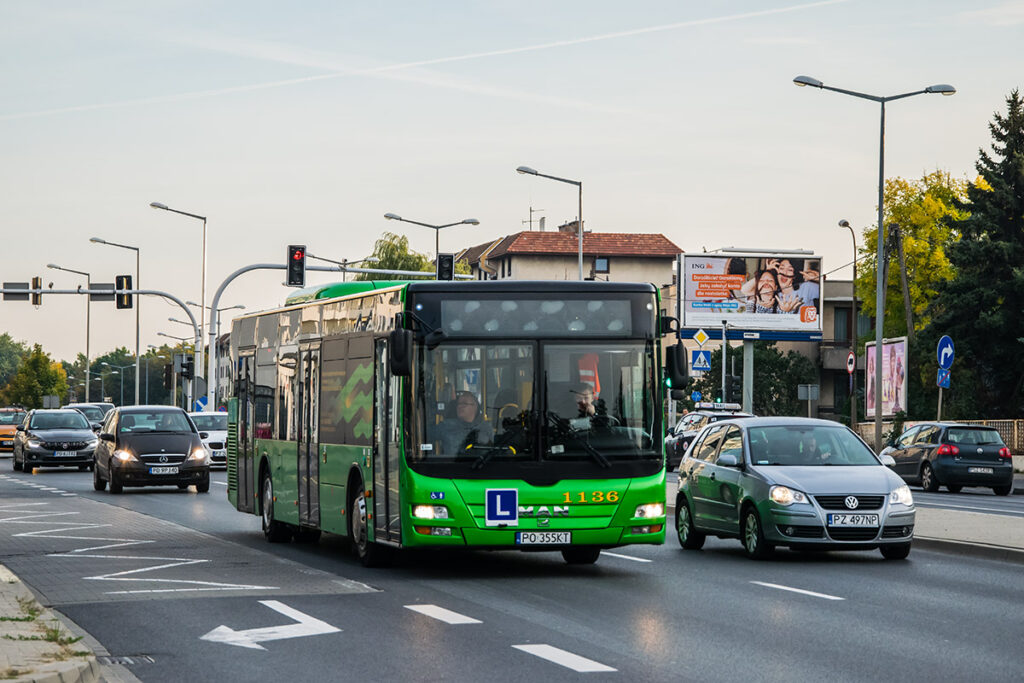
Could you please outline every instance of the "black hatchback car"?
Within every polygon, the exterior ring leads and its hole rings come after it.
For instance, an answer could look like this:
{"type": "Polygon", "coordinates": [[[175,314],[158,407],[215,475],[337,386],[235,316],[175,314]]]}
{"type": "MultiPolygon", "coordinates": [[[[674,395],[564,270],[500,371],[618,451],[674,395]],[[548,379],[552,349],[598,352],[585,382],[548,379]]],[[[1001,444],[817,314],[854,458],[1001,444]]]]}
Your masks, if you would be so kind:
{"type": "Polygon", "coordinates": [[[29,470],[38,467],[54,467],[77,466],[82,471],[92,464],[94,450],[97,444],[97,439],[84,415],[74,410],[48,410],[37,409],[28,412],[16,429],[12,455],[14,471],[29,470]]]}
{"type": "Polygon", "coordinates": [[[689,413],[681,418],[675,427],[670,429],[664,440],[667,464],[667,469],[672,470],[676,469],[681,462],[686,451],[698,433],[707,425],[721,420],[753,417],[750,413],[742,412],[740,404],[724,403],[699,402],[695,411],[689,413]]]}
{"type": "Polygon", "coordinates": [[[95,452],[94,487],[98,492],[104,490],[109,482],[111,493],[122,493],[123,487],[160,486],[175,485],[182,490],[193,484],[198,492],[204,493],[209,491],[209,457],[201,439],[206,434],[198,432],[186,413],[179,408],[164,406],[134,406],[115,409],[108,414],[99,435],[99,442],[95,452]]]}
{"type": "Polygon", "coordinates": [[[895,461],[894,472],[909,483],[920,484],[925,491],[936,492],[942,484],[951,492],[959,492],[963,486],[991,487],[996,495],[1008,495],[1013,487],[1012,454],[996,429],[980,425],[970,425],[955,423],[921,423],[910,428],[882,451],[881,455],[891,455],[895,461]]]}

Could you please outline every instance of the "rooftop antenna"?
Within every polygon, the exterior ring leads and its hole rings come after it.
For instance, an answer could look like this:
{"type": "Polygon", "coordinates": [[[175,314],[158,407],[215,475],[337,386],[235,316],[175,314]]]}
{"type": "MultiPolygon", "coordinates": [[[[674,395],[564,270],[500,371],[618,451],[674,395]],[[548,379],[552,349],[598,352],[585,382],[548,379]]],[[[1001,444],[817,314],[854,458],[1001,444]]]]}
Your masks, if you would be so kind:
{"type": "MultiPolygon", "coordinates": [[[[529,208],[529,219],[520,222],[524,224],[529,223],[529,230],[532,231],[533,227],[533,214],[538,213],[545,210],[543,209],[534,209],[531,205],[529,208]]],[[[544,228],[543,223],[543,216],[540,220],[540,228],[542,232],[544,228]]]]}

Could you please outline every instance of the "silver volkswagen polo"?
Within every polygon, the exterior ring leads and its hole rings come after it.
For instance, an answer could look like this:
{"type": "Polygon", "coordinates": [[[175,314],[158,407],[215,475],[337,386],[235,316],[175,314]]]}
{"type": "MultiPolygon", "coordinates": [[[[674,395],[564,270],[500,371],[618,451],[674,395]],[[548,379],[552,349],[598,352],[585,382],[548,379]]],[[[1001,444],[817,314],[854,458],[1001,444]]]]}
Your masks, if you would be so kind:
{"type": "Polygon", "coordinates": [[[708,535],[740,539],[748,556],[759,560],[770,555],[776,546],[820,550],[856,550],[879,549],[886,559],[905,559],[910,553],[915,517],[912,494],[900,477],[888,469],[893,459],[877,455],[848,428],[835,422],[805,418],[765,417],[713,423],[695,438],[679,467],[676,519],[678,539],[684,549],[700,549],[708,535]]]}

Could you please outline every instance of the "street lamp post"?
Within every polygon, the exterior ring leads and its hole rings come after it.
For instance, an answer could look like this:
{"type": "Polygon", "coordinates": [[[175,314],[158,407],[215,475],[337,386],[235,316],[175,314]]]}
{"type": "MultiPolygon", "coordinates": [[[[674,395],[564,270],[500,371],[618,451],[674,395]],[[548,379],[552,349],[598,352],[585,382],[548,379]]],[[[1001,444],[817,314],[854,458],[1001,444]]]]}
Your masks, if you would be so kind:
{"type": "MultiPolygon", "coordinates": [[[[86,295],[87,309],[86,332],[85,362],[86,374],[87,376],[85,384],[85,402],[89,403],[90,397],[89,383],[88,379],[90,359],[91,302],[91,297],[86,295]]],[[[87,282],[87,289],[91,289],[91,275],[87,272],[62,267],[52,263],[47,265],[47,268],[65,271],[86,276],[87,282]]]]}
{"type": "Polygon", "coordinates": [[[306,259],[313,259],[335,264],[340,266],[343,274],[343,283],[347,278],[347,269],[350,264],[365,263],[378,263],[379,259],[373,255],[354,260],[344,259],[339,261],[323,257],[315,256],[306,251],[306,259]]]}
{"type": "Polygon", "coordinates": [[[578,223],[577,227],[578,237],[578,248],[579,280],[583,281],[583,229],[582,206],[582,181],[577,181],[540,173],[531,167],[525,166],[520,166],[515,170],[521,174],[531,175],[551,179],[560,182],[577,186],[578,188],[578,223]]]}
{"type": "MultiPolygon", "coordinates": [[[[121,403],[120,405],[124,406],[123,391],[123,370],[134,366],[131,364],[123,366],[113,365],[109,363],[105,362],[101,362],[101,364],[110,368],[116,368],[115,373],[121,375],[121,403]]],[[[134,367],[138,368],[137,363],[134,367]]],[[[136,401],[136,405],[138,405],[138,401],[136,401]]]]}
{"type": "MultiPolygon", "coordinates": [[[[858,333],[856,278],[857,249],[855,232],[847,220],[843,219],[839,221],[838,225],[850,230],[853,243],[853,261],[852,265],[853,271],[851,333],[851,352],[856,356],[858,333]]],[[[856,370],[856,365],[854,365],[854,372],[850,374],[851,390],[851,428],[856,430],[857,420],[856,370]]]]}
{"type": "MultiPolygon", "coordinates": [[[[135,370],[135,405],[139,404],[140,392],[139,376],[140,348],[140,319],[141,297],[136,295],[134,305],[136,312],[136,336],[135,353],[136,359],[135,370]]],[[[96,237],[92,237],[89,242],[118,247],[134,251],[136,255],[136,273],[134,287],[136,290],[141,289],[140,274],[140,248],[108,241],[96,237]]]]}
{"type": "MultiPolygon", "coordinates": [[[[186,304],[194,307],[203,308],[210,311],[210,325],[217,325],[214,334],[213,341],[210,345],[209,355],[211,360],[212,373],[218,373],[218,359],[219,355],[217,346],[219,343],[221,319],[220,321],[220,313],[224,311],[236,309],[245,309],[244,305],[240,304],[216,309],[216,311],[212,310],[212,306],[202,306],[196,302],[186,301],[186,304]]],[[[212,410],[215,408],[207,404],[206,410],[212,410]]],[[[210,385],[210,378],[207,377],[208,390],[210,385]]],[[[307,251],[306,257],[311,258],[307,251]]],[[[207,375],[211,374],[207,371],[207,375]]]]}
{"type": "MultiPolygon", "coordinates": [[[[203,226],[202,237],[202,262],[201,285],[201,295],[200,300],[203,304],[203,308],[200,312],[200,340],[204,339],[205,330],[206,310],[205,286],[207,267],[207,217],[171,208],[161,202],[151,202],[150,207],[190,217],[202,221],[203,226]]],[[[196,377],[200,377],[200,373],[205,373],[203,345],[201,342],[196,352],[196,377]]]]}
{"type": "Polygon", "coordinates": [[[479,221],[474,218],[469,218],[456,222],[446,224],[438,225],[429,224],[408,219],[405,219],[398,215],[393,213],[385,213],[384,218],[390,220],[395,220],[430,228],[435,229],[435,259],[438,259],[439,249],[439,235],[440,229],[457,225],[465,224],[470,225],[479,225],[479,221]]]}
{"type": "MultiPolygon", "coordinates": [[[[182,384],[182,397],[187,409],[191,409],[191,402],[192,400],[191,391],[186,391],[186,387],[191,388],[191,383],[187,383],[183,379],[182,384]]],[[[190,339],[189,337],[181,337],[158,331],[157,336],[173,339],[178,341],[183,350],[190,339]]]]}
{"type": "Polygon", "coordinates": [[[874,400],[875,446],[876,452],[880,452],[882,447],[882,349],[884,318],[884,306],[885,284],[882,277],[884,270],[884,154],[885,128],[885,106],[887,102],[923,94],[941,94],[949,97],[957,92],[953,86],[946,84],[940,84],[929,86],[924,89],[892,96],[878,96],[827,86],[817,79],[801,75],[793,79],[794,84],[800,87],[810,86],[880,103],[881,114],[880,119],[878,198],[876,273],[876,300],[874,400]]]}

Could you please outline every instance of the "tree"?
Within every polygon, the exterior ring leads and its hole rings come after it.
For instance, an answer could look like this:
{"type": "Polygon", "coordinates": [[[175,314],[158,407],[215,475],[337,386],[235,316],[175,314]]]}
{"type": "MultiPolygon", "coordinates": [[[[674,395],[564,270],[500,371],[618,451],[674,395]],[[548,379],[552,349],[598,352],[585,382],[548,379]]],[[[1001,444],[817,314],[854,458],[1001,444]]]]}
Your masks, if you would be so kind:
{"type": "Polygon", "coordinates": [[[0,336],[0,387],[5,386],[14,375],[20,363],[23,356],[28,352],[25,343],[15,341],[7,332],[0,336]]]}
{"type": "MultiPolygon", "coordinates": [[[[980,149],[976,168],[983,181],[968,187],[966,201],[958,203],[958,208],[970,214],[953,225],[962,238],[948,254],[955,275],[938,287],[938,295],[929,311],[933,319],[921,341],[934,350],[938,338],[945,333],[953,338],[957,350],[950,394],[968,393],[973,397],[974,414],[964,417],[977,418],[1018,417],[1024,413],[1024,248],[1024,100],[1016,89],[1006,99],[1006,114],[995,113],[989,128],[992,140],[992,153],[980,149]],[[964,376],[975,379],[971,386],[963,382],[964,376]]],[[[927,373],[933,378],[936,365],[933,351],[927,373]]]]}
{"type": "MultiPolygon", "coordinates": [[[[426,277],[432,277],[434,270],[430,260],[426,255],[410,250],[407,237],[388,232],[384,232],[376,242],[372,255],[378,259],[378,263],[372,264],[374,268],[391,270],[424,271],[426,277]]],[[[403,279],[392,275],[384,274],[360,273],[354,277],[358,280],[382,280],[403,279]]]]}
{"type": "MultiPolygon", "coordinates": [[[[775,347],[775,341],[760,341],[754,343],[753,408],[755,414],[768,416],[779,415],[805,415],[803,404],[797,397],[797,385],[817,383],[818,373],[815,365],[809,358],[791,350],[784,354],[775,347]]],[[[721,346],[711,352],[710,364],[713,369],[694,382],[692,388],[701,392],[704,401],[721,396],[722,379],[721,374],[721,346]]],[[[736,368],[742,368],[742,348],[731,347],[728,359],[735,358],[736,368]]],[[[742,375],[742,370],[737,370],[736,374],[742,375]]],[[[727,367],[727,374],[732,374],[727,367]]]]}
{"type": "Polygon", "coordinates": [[[36,344],[22,359],[15,374],[0,393],[0,398],[5,404],[22,406],[28,408],[41,408],[43,404],[43,397],[49,395],[57,395],[63,403],[67,394],[66,374],[60,362],[53,361],[48,354],[44,353],[41,346],[36,344]]]}
{"type": "MultiPolygon", "coordinates": [[[[897,177],[885,180],[885,224],[898,224],[902,236],[914,332],[923,329],[928,323],[928,306],[937,294],[938,286],[954,276],[947,253],[960,237],[955,227],[956,222],[968,217],[962,202],[967,196],[968,181],[955,179],[946,171],[936,170],[912,181],[897,177]]],[[[856,288],[862,313],[867,316],[876,316],[877,226],[864,230],[856,288]]],[[[899,337],[908,333],[900,275],[900,267],[897,254],[888,254],[888,268],[886,282],[884,329],[885,337],[899,337]]]]}

